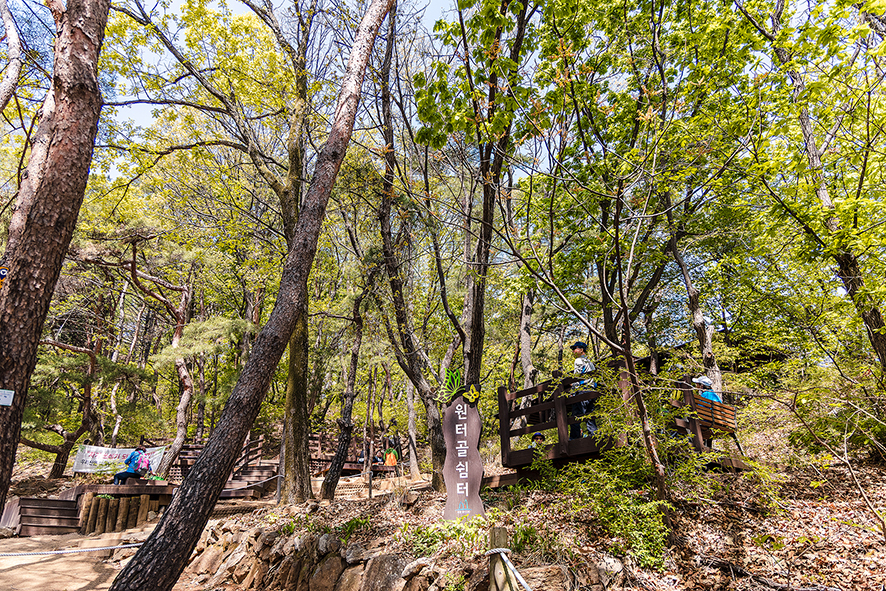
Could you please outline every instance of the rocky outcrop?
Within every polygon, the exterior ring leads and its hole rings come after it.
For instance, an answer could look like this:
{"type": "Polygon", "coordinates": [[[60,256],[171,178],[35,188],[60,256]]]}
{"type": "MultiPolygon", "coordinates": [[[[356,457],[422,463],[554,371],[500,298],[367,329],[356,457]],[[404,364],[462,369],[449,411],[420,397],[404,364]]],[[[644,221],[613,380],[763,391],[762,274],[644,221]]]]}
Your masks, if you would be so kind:
{"type": "MultiPolygon", "coordinates": [[[[306,533],[286,535],[277,530],[259,527],[238,531],[228,523],[220,523],[205,531],[192,556],[187,570],[204,589],[216,589],[230,581],[243,590],[294,591],[443,591],[456,579],[463,581],[465,591],[486,591],[489,587],[488,566],[485,561],[463,563],[460,573],[442,569],[427,557],[412,561],[407,557],[386,547],[387,539],[377,539],[366,547],[356,543],[344,544],[335,535],[306,533]]],[[[571,572],[562,566],[521,567],[520,572],[534,591],[572,591],[580,588],[601,591],[618,576],[619,562],[612,558],[604,565],[590,564],[579,572],[571,572]]]]}

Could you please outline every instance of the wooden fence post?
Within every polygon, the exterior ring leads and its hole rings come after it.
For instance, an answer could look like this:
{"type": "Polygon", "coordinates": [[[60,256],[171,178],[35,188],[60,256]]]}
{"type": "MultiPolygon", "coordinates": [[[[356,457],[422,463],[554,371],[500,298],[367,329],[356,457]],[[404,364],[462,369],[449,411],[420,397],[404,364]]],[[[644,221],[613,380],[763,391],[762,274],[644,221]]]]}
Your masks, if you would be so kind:
{"type": "Polygon", "coordinates": [[[80,502],[79,525],[79,533],[84,536],[87,532],[87,526],[93,499],[96,494],[92,492],[88,492],[81,496],[80,502]]]}
{"type": "Polygon", "coordinates": [[[119,498],[114,498],[109,500],[107,518],[105,529],[106,534],[107,533],[116,531],[117,514],[119,506],[119,498]]]}
{"type": "MultiPolygon", "coordinates": [[[[518,588],[513,574],[502,559],[500,554],[490,554],[489,575],[490,582],[489,591],[514,591],[518,588]]],[[[508,548],[509,542],[507,529],[503,527],[491,527],[489,531],[489,541],[490,549],[501,548],[508,548]]]]}
{"type": "Polygon", "coordinates": [[[127,525],[129,512],[129,497],[123,497],[119,499],[119,508],[117,516],[115,531],[123,531],[127,529],[127,525]]]}
{"type": "Polygon", "coordinates": [[[140,496],[139,508],[137,521],[136,525],[139,526],[143,525],[147,520],[148,513],[149,509],[150,499],[150,495],[145,494],[140,496]]]}
{"type": "Polygon", "coordinates": [[[127,519],[127,529],[133,528],[137,526],[137,519],[140,508],[140,498],[137,496],[130,497],[129,515],[127,519]]]}
{"type": "Polygon", "coordinates": [[[106,523],[108,511],[108,503],[109,499],[105,497],[97,499],[99,502],[98,515],[96,521],[95,533],[101,534],[105,533],[106,523]]]}
{"type": "Polygon", "coordinates": [[[100,500],[94,496],[91,500],[90,505],[87,525],[86,530],[86,534],[94,532],[96,528],[97,519],[99,510],[100,500]]]}

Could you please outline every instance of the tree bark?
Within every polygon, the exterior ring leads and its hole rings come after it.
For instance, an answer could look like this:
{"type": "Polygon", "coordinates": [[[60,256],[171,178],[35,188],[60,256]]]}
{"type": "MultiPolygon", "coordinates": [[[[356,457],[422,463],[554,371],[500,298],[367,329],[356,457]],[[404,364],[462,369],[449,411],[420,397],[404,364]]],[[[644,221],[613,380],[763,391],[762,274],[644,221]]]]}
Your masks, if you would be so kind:
{"type": "Polygon", "coordinates": [[[365,71],[377,32],[393,0],[374,0],[364,16],[357,33],[336,107],[332,128],[317,160],[315,171],[296,225],[295,240],[284,265],[277,301],[267,323],[257,336],[250,359],[240,376],[226,405],[221,419],[200,456],[152,534],[111,585],[111,591],[169,591],[175,584],[202,532],[240,450],[240,446],[257,415],[275,370],[288,344],[306,300],[306,282],[316,253],[318,240],[329,197],[351,136],[365,71]]]}
{"type": "Polygon", "coordinates": [[[529,388],[535,384],[536,379],[538,372],[532,362],[531,352],[532,346],[530,326],[535,296],[535,289],[530,289],[524,295],[521,310],[519,336],[520,360],[524,376],[523,385],[524,389],[529,388]]]}
{"type": "Polygon", "coordinates": [[[7,67],[0,85],[0,114],[4,111],[15,90],[23,63],[22,54],[22,45],[17,26],[5,0],[0,0],[0,16],[3,22],[6,34],[8,62],[7,67]]]}
{"type": "Polygon", "coordinates": [[[408,419],[408,443],[410,474],[411,480],[416,481],[421,479],[421,474],[416,443],[417,437],[417,420],[415,402],[415,391],[414,386],[411,381],[407,380],[406,387],[406,395],[408,419]]]}
{"type": "MultiPolygon", "coordinates": [[[[309,341],[307,279],[305,275],[304,301],[297,313],[297,321],[289,341],[288,373],[284,417],[282,451],[283,472],[281,500],[287,503],[301,502],[312,496],[310,476],[310,455],[308,443],[310,428],[309,389],[308,385],[309,365],[309,341]]],[[[296,89],[288,145],[289,164],[286,180],[278,194],[287,246],[291,250],[296,242],[296,229],[302,192],[302,180],[305,158],[305,130],[308,112],[307,75],[307,56],[316,1],[312,0],[307,15],[301,13],[298,4],[300,43],[296,49],[281,41],[283,47],[288,48],[296,74],[296,89]]],[[[275,20],[271,26],[278,38],[282,38],[282,31],[275,20]]],[[[265,11],[269,18],[273,15],[272,11],[265,11]]]]}
{"type": "Polygon", "coordinates": [[[0,508],[4,505],[11,478],[30,376],[36,364],[38,343],[54,289],[73,233],[86,188],[102,100],[99,87],[97,67],[110,5],[109,0],[70,0],[64,7],[56,0],[48,2],[57,27],[51,96],[54,110],[44,108],[39,128],[45,132],[45,158],[32,151],[28,167],[29,174],[33,159],[39,175],[28,181],[33,190],[26,219],[14,245],[10,240],[4,257],[10,270],[0,293],[0,388],[15,391],[12,406],[0,408],[0,508]]]}
{"type": "Polygon", "coordinates": [[[712,336],[715,328],[706,322],[703,311],[700,305],[700,291],[695,287],[686,264],[680,252],[678,245],[678,238],[677,234],[672,234],[670,241],[670,251],[680,270],[687,294],[688,307],[691,317],[692,326],[697,336],[700,352],[707,376],[712,380],[714,392],[723,392],[722,379],[722,373],[717,363],[712,346],[712,336]]]}

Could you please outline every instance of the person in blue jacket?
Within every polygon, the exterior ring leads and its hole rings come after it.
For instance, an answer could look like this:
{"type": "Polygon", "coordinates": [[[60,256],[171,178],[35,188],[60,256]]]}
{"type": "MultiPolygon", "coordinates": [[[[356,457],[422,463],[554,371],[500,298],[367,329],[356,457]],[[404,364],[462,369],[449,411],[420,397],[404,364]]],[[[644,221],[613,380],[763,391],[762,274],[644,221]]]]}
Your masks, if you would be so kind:
{"type": "Polygon", "coordinates": [[[114,485],[125,485],[128,478],[141,478],[142,475],[137,472],[139,460],[142,454],[146,454],[146,448],[140,445],[128,456],[124,463],[128,467],[125,471],[115,474],[114,479],[114,485]]]}
{"type": "Polygon", "coordinates": [[[700,391],[700,396],[714,402],[722,403],[722,399],[720,395],[713,391],[713,382],[706,376],[702,375],[691,380],[697,385],[700,391]]]}

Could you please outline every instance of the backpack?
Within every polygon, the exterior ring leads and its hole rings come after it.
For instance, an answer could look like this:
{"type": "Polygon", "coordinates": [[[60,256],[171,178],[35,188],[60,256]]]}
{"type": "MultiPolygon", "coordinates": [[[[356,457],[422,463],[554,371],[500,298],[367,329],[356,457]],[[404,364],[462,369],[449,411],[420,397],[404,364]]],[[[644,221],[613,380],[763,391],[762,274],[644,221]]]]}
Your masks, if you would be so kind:
{"type": "Polygon", "coordinates": [[[144,451],[139,456],[136,465],[136,472],[141,476],[145,476],[150,470],[150,461],[148,456],[144,451]]]}

